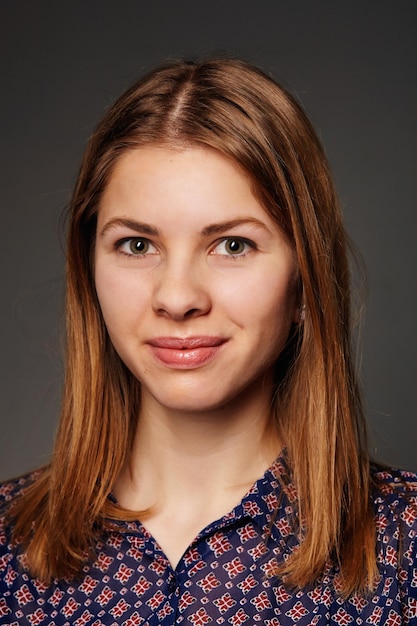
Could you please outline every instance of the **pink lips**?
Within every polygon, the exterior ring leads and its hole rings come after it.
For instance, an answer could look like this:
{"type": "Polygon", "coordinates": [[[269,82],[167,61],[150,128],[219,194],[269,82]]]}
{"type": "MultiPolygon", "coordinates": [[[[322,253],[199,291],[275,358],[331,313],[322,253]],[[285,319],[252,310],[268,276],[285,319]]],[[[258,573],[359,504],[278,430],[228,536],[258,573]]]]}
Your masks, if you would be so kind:
{"type": "Polygon", "coordinates": [[[207,363],[214,358],[226,341],[226,339],[220,337],[206,336],[195,336],[187,338],[163,337],[154,338],[148,341],[153,353],[160,362],[170,367],[178,369],[192,369],[198,367],[207,363]]]}

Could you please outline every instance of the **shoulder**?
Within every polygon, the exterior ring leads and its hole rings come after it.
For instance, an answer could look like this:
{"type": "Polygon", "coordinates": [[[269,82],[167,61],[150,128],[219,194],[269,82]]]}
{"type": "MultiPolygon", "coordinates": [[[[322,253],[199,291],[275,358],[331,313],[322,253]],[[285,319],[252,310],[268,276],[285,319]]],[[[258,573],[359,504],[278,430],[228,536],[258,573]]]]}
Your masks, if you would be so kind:
{"type": "Polygon", "coordinates": [[[398,517],[403,519],[407,511],[410,515],[409,522],[417,522],[417,474],[410,472],[398,469],[387,468],[376,465],[372,465],[371,469],[372,489],[372,494],[375,512],[387,514],[391,517],[398,517]]]}
{"type": "Polygon", "coordinates": [[[403,597],[417,604],[417,474],[397,469],[390,469],[374,466],[372,470],[373,488],[373,501],[375,516],[377,548],[377,560],[386,580],[398,579],[403,597]]]}
{"type": "Polygon", "coordinates": [[[373,504],[377,522],[377,531],[381,533],[386,525],[402,526],[410,529],[409,536],[413,539],[417,533],[417,474],[402,470],[382,467],[377,465],[373,465],[371,473],[372,483],[372,492],[373,504]]]}
{"type": "Polygon", "coordinates": [[[13,540],[13,513],[14,505],[27,490],[32,485],[36,482],[39,477],[43,474],[44,470],[40,469],[26,474],[6,482],[0,483],[0,598],[2,595],[4,582],[11,565],[15,571],[19,571],[18,558],[18,550],[13,540]]]}
{"type": "Polygon", "coordinates": [[[44,471],[41,469],[23,475],[6,482],[0,483],[0,515],[3,516],[10,508],[16,500],[18,498],[37,480],[44,471]]]}
{"type": "Polygon", "coordinates": [[[21,476],[6,482],[0,483],[0,548],[3,552],[5,545],[8,545],[10,539],[14,505],[30,486],[34,484],[38,478],[42,475],[43,471],[42,469],[21,476]]]}

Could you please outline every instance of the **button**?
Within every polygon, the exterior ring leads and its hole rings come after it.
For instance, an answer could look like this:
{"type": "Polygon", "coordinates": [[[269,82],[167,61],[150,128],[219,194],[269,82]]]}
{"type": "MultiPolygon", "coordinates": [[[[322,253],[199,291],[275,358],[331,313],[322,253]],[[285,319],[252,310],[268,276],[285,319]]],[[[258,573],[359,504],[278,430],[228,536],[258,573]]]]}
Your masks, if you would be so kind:
{"type": "Polygon", "coordinates": [[[175,593],[174,592],[177,588],[177,579],[175,574],[170,574],[168,581],[168,586],[171,593],[175,593]]]}

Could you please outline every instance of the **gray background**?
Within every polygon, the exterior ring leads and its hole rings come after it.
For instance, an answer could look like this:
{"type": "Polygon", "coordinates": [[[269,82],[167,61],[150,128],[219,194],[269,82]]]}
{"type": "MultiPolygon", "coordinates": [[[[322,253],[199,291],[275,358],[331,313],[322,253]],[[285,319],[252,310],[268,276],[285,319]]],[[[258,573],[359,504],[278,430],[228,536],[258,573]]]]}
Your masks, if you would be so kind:
{"type": "Polygon", "coordinates": [[[83,147],[96,121],[116,96],[141,73],[168,57],[192,56],[221,51],[237,54],[268,69],[298,96],[312,119],[324,143],[332,165],[350,233],[365,257],[370,283],[364,332],[362,377],[372,437],[372,452],[384,461],[417,471],[416,369],[416,111],[416,0],[351,2],[343,1],[284,1],[230,2],[101,0],[37,1],[0,0],[1,125],[0,202],[1,274],[0,479],[25,471],[48,460],[57,423],[62,369],[61,355],[63,254],[62,215],[73,184],[83,147]]]}

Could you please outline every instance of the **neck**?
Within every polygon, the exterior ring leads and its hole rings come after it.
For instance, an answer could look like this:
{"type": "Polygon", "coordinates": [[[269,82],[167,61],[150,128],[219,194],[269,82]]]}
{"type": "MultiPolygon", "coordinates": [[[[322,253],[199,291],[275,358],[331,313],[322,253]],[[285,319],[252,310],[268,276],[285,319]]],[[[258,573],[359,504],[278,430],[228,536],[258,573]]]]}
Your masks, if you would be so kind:
{"type": "Polygon", "coordinates": [[[270,411],[270,395],[264,393],[256,399],[250,394],[227,406],[204,412],[189,412],[168,410],[157,403],[144,392],[142,403],[142,408],[129,462],[122,473],[116,487],[116,496],[123,507],[138,510],[156,506],[162,501],[166,507],[170,503],[190,501],[194,507],[197,501],[215,503],[226,498],[239,500],[275,459],[280,449],[278,437],[269,417],[270,411]]]}

